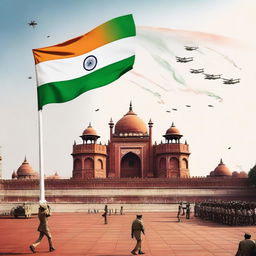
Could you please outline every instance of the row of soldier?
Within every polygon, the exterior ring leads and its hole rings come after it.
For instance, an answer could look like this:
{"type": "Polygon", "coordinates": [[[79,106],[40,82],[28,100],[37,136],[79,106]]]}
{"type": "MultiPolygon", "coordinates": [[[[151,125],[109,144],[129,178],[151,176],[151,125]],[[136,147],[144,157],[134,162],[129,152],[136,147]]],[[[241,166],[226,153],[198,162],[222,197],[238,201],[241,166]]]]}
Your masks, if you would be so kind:
{"type": "MultiPolygon", "coordinates": [[[[108,215],[115,214],[115,215],[118,214],[118,209],[108,209],[107,212],[108,210],[108,215]]],[[[88,209],[88,214],[93,213],[99,213],[99,209],[88,209]]],[[[123,207],[122,205],[119,211],[119,214],[122,215],[123,215],[123,207]]],[[[105,209],[104,210],[105,212],[105,209]]]]}
{"type": "Polygon", "coordinates": [[[203,219],[212,221],[228,225],[235,226],[252,225],[256,225],[256,203],[241,201],[231,201],[210,200],[202,202],[195,202],[194,215],[203,219]]]}

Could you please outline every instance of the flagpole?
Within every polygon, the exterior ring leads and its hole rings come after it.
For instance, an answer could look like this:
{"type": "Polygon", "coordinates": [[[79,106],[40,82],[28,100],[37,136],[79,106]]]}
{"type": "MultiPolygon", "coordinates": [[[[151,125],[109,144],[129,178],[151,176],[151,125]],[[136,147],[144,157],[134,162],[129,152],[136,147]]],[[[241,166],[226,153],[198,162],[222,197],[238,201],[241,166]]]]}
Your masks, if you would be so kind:
{"type": "Polygon", "coordinates": [[[45,197],[45,190],[44,177],[44,173],[43,156],[43,133],[42,116],[42,109],[38,111],[38,116],[39,134],[39,166],[40,184],[40,196],[39,203],[43,203],[46,202],[45,197]]]}

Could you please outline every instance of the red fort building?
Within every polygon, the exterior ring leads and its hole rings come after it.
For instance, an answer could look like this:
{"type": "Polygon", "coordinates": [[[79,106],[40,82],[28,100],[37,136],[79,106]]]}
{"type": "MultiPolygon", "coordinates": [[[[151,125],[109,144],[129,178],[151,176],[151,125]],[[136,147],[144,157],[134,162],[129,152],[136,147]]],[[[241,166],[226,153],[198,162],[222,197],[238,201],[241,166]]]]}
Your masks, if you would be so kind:
{"type": "Polygon", "coordinates": [[[92,127],[91,124],[86,128],[81,136],[83,144],[73,144],[73,179],[104,178],[137,178],[173,178],[186,178],[190,177],[189,168],[189,145],[180,141],[182,136],[173,123],[163,136],[166,142],[159,144],[152,144],[152,136],[153,122],[150,120],[147,127],[143,120],[139,118],[132,108],[132,104],[130,104],[129,110],[115,125],[111,119],[109,123],[110,135],[110,139],[108,145],[102,145],[96,142],[100,136],[96,132],[92,127]]]}

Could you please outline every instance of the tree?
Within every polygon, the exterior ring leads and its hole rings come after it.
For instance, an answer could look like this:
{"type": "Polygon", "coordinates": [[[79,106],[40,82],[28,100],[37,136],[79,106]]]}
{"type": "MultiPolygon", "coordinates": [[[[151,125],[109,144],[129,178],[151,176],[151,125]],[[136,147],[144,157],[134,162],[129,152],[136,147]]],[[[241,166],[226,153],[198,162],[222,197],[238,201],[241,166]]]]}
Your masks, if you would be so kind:
{"type": "Polygon", "coordinates": [[[248,177],[250,184],[255,185],[256,185],[256,163],[252,169],[251,168],[248,174],[248,177]]]}

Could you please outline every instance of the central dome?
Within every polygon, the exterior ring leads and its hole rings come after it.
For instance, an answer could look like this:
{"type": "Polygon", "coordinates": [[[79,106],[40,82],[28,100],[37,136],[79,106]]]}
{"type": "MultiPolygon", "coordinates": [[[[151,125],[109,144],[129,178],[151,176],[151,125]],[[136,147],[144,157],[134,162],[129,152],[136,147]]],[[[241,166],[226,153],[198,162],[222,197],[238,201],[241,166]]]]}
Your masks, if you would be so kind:
{"type": "Polygon", "coordinates": [[[143,135],[147,135],[148,133],[146,125],[143,120],[138,117],[136,113],[133,112],[131,102],[130,105],[129,112],[128,112],[116,123],[115,128],[115,134],[117,135],[121,135],[121,136],[126,134],[129,136],[143,135]]]}

